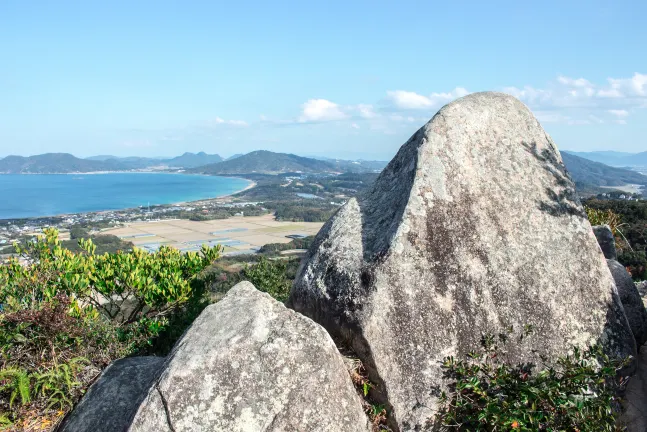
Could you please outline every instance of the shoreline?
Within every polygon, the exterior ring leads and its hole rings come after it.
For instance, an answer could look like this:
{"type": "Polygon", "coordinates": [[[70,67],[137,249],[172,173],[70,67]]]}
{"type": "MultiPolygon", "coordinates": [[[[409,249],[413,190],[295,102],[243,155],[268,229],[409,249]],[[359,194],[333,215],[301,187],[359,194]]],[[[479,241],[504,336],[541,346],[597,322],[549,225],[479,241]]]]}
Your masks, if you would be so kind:
{"type": "MultiPolygon", "coordinates": [[[[121,171],[119,172],[94,172],[86,174],[96,174],[125,173],[129,174],[144,173],[175,174],[225,178],[232,179],[241,179],[249,182],[245,188],[226,194],[217,196],[187,201],[179,201],[161,204],[153,204],[154,207],[170,207],[180,205],[188,205],[201,202],[224,199],[256,187],[258,183],[250,179],[243,177],[238,177],[233,175],[221,176],[212,176],[205,174],[199,174],[176,172],[129,172],[121,171]]],[[[143,206],[137,207],[128,207],[113,209],[93,210],[89,211],[66,213],[62,213],[51,215],[12,218],[0,218],[0,223],[5,223],[8,221],[31,221],[43,219],[71,217],[69,216],[82,215],[99,214],[109,212],[115,212],[130,211],[143,208],[143,206]]],[[[33,174],[14,174],[17,175],[86,175],[83,173],[70,173],[48,174],[33,174]]],[[[0,175],[6,175],[1,173],[0,175]]]]}

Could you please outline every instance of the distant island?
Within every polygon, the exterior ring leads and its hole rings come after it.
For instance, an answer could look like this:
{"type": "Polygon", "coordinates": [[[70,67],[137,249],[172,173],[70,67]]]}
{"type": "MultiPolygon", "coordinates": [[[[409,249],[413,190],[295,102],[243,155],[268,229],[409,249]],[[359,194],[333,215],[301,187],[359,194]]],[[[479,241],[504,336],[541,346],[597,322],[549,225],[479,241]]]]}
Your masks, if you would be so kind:
{"type": "MultiPolygon", "coordinates": [[[[179,156],[171,158],[119,157],[103,155],[82,159],[66,153],[50,153],[26,157],[18,156],[8,156],[0,160],[0,174],[46,174],[150,171],[177,172],[212,175],[224,175],[246,177],[258,175],[278,175],[288,173],[336,175],[343,173],[379,173],[388,163],[383,161],[350,160],[306,157],[290,154],[260,150],[244,154],[238,154],[226,159],[217,154],[208,154],[204,152],[192,153],[187,152],[179,156]]],[[[647,176],[631,169],[614,167],[588,158],[597,158],[598,152],[580,153],[564,151],[562,155],[564,163],[576,184],[580,193],[586,195],[601,193],[601,188],[630,185],[647,186],[647,176]]],[[[625,154],[614,152],[599,152],[603,154],[620,155],[625,154]]]]}

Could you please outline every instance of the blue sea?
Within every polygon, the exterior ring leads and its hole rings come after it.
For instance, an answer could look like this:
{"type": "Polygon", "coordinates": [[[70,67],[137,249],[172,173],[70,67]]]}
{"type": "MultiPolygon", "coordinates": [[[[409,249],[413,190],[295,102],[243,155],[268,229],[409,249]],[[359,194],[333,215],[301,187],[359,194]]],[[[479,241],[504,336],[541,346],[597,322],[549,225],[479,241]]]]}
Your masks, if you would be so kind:
{"type": "Polygon", "coordinates": [[[0,219],[35,217],[106,210],[112,210],[151,205],[191,201],[228,195],[242,190],[248,186],[250,182],[244,179],[212,176],[159,173],[111,173],[109,174],[79,174],[23,175],[0,174],[0,219]]]}

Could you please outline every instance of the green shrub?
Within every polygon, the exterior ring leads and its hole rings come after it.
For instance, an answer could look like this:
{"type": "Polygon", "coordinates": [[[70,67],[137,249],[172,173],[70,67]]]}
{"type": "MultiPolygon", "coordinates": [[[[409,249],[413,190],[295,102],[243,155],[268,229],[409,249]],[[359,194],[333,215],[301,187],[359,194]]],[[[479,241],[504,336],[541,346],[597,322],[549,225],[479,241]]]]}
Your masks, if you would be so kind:
{"type": "Polygon", "coordinates": [[[156,252],[150,254],[140,249],[135,249],[129,253],[95,255],[96,247],[91,240],[78,240],[83,253],[74,253],[62,247],[56,230],[47,230],[45,236],[23,247],[16,245],[16,251],[27,265],[22,265],[18,259],[11,259],[8,265],[0,266],[0,302],[5,310],[35,309],[41,301],[50,301],[60,292],[76,300],[77,313],[99,311],[114,321],[124,324],[135,322],[141,318],[163,318],[177,311],[179,307],[202,294],[192,283],[195,276],[204,268],[220,256],[220,246],[212,248],[203,246],[200,254],[191,252],[184,254],[172,247],[162,247],[156,252]]]}
{"type": "Polygon", "coordinates": [[[442,430],[481,431],[515,430],[524,431],[615,431],[619,407],[616,393],[619,384],[617,372],[629,362],[610,359],[598,345],[583,351],[575,348],[572,355],[558,358],[554,365],[538,370],[534,364],[507,364],[503,347],[509,335],[501,335],[497,338],[487,335],[482,338],[482,347],[480,351],[471,353],[463,360],[448,357],[443,364],[447,378],[451,379],[450,391],[441,396],[442,407],[436,419],[442,430]]]}
{"type": "Polygon", "coordinates": [[[71,228],[70,229],[70,239],[76,239],[76,240],[84,238],[89,238],[90,236],[89,231],[86,229],[78,225],[76,225],[71,228]]]}
{"type": "Polygon", "coordinates": [[[96,375],[113,360],[137,353],[165,354],[206,304],[206,286],[197,275],[218,258],[222,248],[203,247],[200,253],[183,253],[165,246],[152,255],[136,248],[131,252],[96,254],[96,246],[91,239],[79,239],[80,252],[76,253],[65,248],[59,240],[57,230],[47,230],[45,235],[23,246],[14,245],[19,256],[0,266],[0,428],[32,429],[36,423],[43,430],[53,427],[81,396],[96,375]]]}
{"type": "Polygon", "coordinates": [[[282,302],[287,301],[291,286],[291,282],[287,276],[287,266],[285,262],[281,260],[271,261],[263,257],[261,257],[258,263],[251,266],[247,265],[242,273],[242,278],[252,283],[258,290],[269,293],[274,298],[282,302]]]}

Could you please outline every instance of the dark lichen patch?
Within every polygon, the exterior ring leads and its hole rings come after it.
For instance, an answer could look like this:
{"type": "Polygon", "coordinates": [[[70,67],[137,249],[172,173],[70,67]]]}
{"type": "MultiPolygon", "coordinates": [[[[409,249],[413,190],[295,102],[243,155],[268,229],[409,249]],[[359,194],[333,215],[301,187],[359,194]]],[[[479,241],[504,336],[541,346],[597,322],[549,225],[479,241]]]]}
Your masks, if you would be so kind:
{"type": "Polygon", "coordinates": [[[559,161],[557,154],[552,146],[553,151],[546,149],[539,150],[536,142],[522,142],[522,146],[534,157],[542,163],[542,167],[550,174],[553,180],[553,185],[544,189],[548,199],[538,203],[539,209],[555,217],[567,215],[585,218],[586,215],[576,192],[575,186],[567,170],[563,163],[559,161]]]}

